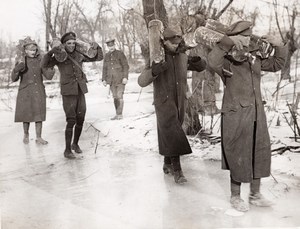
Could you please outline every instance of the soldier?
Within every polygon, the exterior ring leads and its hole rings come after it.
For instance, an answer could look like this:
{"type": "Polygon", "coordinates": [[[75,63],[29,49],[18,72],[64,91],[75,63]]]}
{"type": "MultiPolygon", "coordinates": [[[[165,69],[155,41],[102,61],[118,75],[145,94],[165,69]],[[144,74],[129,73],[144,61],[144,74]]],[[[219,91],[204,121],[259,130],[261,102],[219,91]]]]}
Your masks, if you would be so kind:
{"type": "Polygon", "coordinates": [[[177,26],[173,27],[169,27],[164,30],[162,43],[164,44],[165,56],[165,62],[154,63],[154,60],[150,68],[148,65],[138,78],[138,82],[141,87],[144,87],[153,82],[154,90],[154,104],[156,113],[158,138],[159,153],[164,156],[163,173],[174,175],[174,181],[179,184],[187,182],[181,167],[180,156],[192,153],[192,151],[187,138],[182,128],[185,113],[185,109],[188,89],[187,86],[187,70],[199,71],[199,72],[204,70],[206,66],[206,62],[198,56],[188,57],[186,53],[186,46],[182,37],[182,30],[177,26]]]}
{"type": "Polygon", "coordinates": [[[76,48],[76,34],[73,32],[68,32],[61,37],[61,42],[63,45],[67,54],[67,59],[62,62],[57,61],[54,54],[60,51],[58,47],[52,48],[44,57],[42,61],[42,67],[52,67],[57,65],[60,73],[60,82],[63,105],[67,123],[65,131],[65,141],[66,147],[64,152],[64,156],[69,159],[73,159],[76,158],[71,149],[78,153],[82,153],[82,151],[78,144],[79,139],[81,134],[86,112],[86,104],[85,95],[88,91],[87,86],[87,78],[83,71],[82,66],[83,62],[101,61],[103,58],[102,48],[95,42],[91,43],[92,47],[98,51],[94,58],[90,58],[80,52],[76,48]],[[71,146],[74,125],[75,129],[73,142],[71,146]]]}
{"type": "Polygon", "coordinates": [[[128,70],[129,68],[126,56],[124,54],[122,51],[116,49],[115,44],[115,39],[110,39],[106,41],[109,52],[105,55],[104,59],[102,77],[102,81],[104,86],[109,85],[113,96],[115,109],[117,114],[110,120],[118,120],[123,118],[123,115],[122,115],[124,103],[123,96],[124,92],[128,79],[128,70]]]}
{"type": "Polygon", "coordinates": [[[11,75],[12,81],[15,82],[20,79],[20,83],[17,98],[15,114],[15,122],[23,122],[24,136],[23,140],[24,144],[29,144],[29,130],[30,122],[35,122],[36,134],[36,143],[38,144],[45,145],[49,143],[41,137],[42,131],[42,123],[46,118],[46,100],[45,87],[43,83],[43,75],[49,80],[53,78],[54,73],[54,69],[48,69],[39,67],[42,59],[37,43],[29,37],[27,37],[23,40],[20,40],[20,44],[18,45],[21,56],[17,58],[16,63],[11,75]]]}
{"type": "Polygon", "coordinates": [[[261,76],[261,70],[273,72],[279,71],[284,66],[286,55],[286,50],[280,38],[266,35],[265,40],[273,46],[275,50],[275,54],[266,58],[261,55],[258,46],[250,41],[252,33],[252,23],[247,21],[240,21],[231,25],[222,39],[212,50],[209,54],[208,59],[209,66],[220,76],[225,86],[222,107],[221,135],[222,141],[222,168],[230,170],[231,186],[231,198],[230,200],[232,207],[239,211],[249,211],[249,206],[240,198],[241,187],[241,183],[250,183],[250,188],[249,203],[258,206],[267,207],[273,204],[260,193],[260,186],[261,178],[270,176],[271,153],[270,146],[270,141],[260,86],[261,76]]]}

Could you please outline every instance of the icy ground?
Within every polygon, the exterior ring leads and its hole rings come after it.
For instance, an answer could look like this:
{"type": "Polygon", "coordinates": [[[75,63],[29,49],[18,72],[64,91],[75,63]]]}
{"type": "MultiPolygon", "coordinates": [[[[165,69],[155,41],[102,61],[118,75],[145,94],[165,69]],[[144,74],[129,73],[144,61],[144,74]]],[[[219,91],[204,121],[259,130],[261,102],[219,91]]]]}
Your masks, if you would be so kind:
{"type": "MultiPolygon", "coordinates": [[[[117,121],[109,120],[114,114],[113,101],[107,89],[97,82],[97,72],[89,71],[89,92],[86,96],[87,108],[86,122],[80,143],[84,153],[75,160],[68,160],[63,157],[65,119],[57,84],[46,84],[47,96],[47,119],[44,124],[43,137],[50,142],[47,146],[37,146],[35,142],[34,125],[30,127],[30,144],[25,146],[22,142],[22,124],[13,123],[16,89],[1,89],[0,167],[1,221],[3,229],[59,229],[80,228],[161,229],[254,228],[295,228],[300,226],[300,165],[300,152],[285,151],[282,155],[275,151],[272,160],[272,177],[263,179],[262,192],[276,204],[271,208],[263,208],[251,207],[249,212],[242,214],[232,210],[229,203],[229,173],[220,169],[220,144],[211,144],[206,140],[190,135],[189,140],[193,149],[193,154],[183,157],[182,166],[188,181],[185,185],[176,185],[171,176],[162,174],[162,159],[158,154],[155,116],[152,104],[152,86],[145,88],[141,91],[136,82],[138,74],[131,74],[125,93],[124,119],[117,121]]],[[[279,112],[275,112],[271,109],[267,111],[273,149],[286,145],[299,146],[292,138],[293,134],[283,115],[290,116],[284,113],[286,109],[285,100],[279,103],[279,112]],[[282,126],[275,126],[279,115],[282,126]]],[[[271,92],[275,90],[273,75],[268,75],[262,85],[271,92]]],[[[215,116],[213,134],[219,136],[219,117],[215,116]]],[[[242,186],[243,198],[247,200],[249,185],[242,186]]],[[[274,100],[266,91],[265,96],[268,104],[272,104],[274,100]]],[[[206,116],[203,121],[210,127],[210,117],[206,116]]],[[[292,90],[292,85],[288,85],[281,93],[292,90]]],[[[221,99],[219,94],[218,105],[221,99]]]]}

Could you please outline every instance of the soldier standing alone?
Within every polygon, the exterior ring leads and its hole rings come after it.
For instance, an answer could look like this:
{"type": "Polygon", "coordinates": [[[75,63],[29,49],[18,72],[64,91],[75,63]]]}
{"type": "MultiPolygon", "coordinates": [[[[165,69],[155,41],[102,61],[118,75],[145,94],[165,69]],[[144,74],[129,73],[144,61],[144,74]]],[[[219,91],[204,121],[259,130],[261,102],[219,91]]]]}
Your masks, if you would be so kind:
{"type": "Polygon", "coordinates": [[[109,51],[104,57],[102,81],[104,86],[110,85],[110,89],[113,96],[116,114],[111,120],[119,120],[123,118],[123,115],[122,115],[124,103],[123,96],[126,84],[128,80],[128,71],[129,67],[128,62],[126,57],[122,51],[116,49],[115,44],[115,39],[110,39],[106,41],[109,51]]]}

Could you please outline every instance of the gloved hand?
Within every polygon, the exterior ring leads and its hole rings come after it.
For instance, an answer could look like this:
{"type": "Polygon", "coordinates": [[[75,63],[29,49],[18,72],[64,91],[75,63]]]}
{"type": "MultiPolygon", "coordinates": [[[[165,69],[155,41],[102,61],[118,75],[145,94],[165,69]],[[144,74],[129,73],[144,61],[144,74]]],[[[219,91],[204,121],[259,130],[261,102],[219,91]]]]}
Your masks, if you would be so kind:
{"type": "Polygon", "coordinates": [[[56,46],[54,47],[47,53],[51,55],[55,53],[59,53],[61,50],[60,46],[56,46]]]}
{"type": "Polygon", "coordinates": [[[262,39],[267,41],[268,42],[273,46],[282,46],[285,44],[282,41],[282,40],[279,36],[265,35],[261,37],[263,38],[262,39]]]}
{"type": "Polygon", "coordinates": [[[153,60],[152,64],[151,69],[152,67],[152,75],[155,76],[156,76],[163,72],[167,70],[168,66],[167,67],[167,62],[162,61],[158,63],[155,63],[153,60]]]}
{"type": "Polygon", "coordinates": [[[106,87],[107,86],[107,82],[104,80],[102,82],[104,87],[105,86],[106,87]]]}
{"type": "Polygon", "coordinates": [[[199,56],[190,56],[189,55],[188,60],[195,63],[201,61],[201,57],[199,56]]]}
{"type": "Polygon", "coordinates": [[[126,85],[128,81],[128,79],[127,78],[123,78],[122,80],[122,84],[126,85]]]}
{"type": "Polygon", "coordinates": [[[248,47],[250,43],[250,36],[247,36],[237,35],[235,36],[229,36],[229,37],[233,42],[237,50],[242,50],[244,46],[248,47]]]}
{"type": "Polygon", "coordinates": [[[99,45],[98,44],[97,42],[90,42],[90,44],[93,49],[97,49],[99,45]]]}
{"type": "Polygon", "coordinates": [[[26,68],[26,66],[24,62],[18,62],[15,67],[14,70],[16,72],[21,72],[25,70],[26,68]]]}

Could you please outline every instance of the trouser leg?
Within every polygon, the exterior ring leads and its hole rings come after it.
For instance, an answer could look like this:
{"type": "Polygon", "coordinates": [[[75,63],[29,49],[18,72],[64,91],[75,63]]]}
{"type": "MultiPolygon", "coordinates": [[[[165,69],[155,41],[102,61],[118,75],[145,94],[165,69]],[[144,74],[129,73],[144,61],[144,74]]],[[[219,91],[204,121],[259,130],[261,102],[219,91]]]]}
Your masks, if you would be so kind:
{"type": "Polygon", "coordinates": [[[238,182],[232,179],[232,177],[230,178],[231,182],[230,181],[231,189],[231,196],[240,196],[241,188],[241,182],[238,182]]]}
{"type": "Polygon", "coordinates": [[[250,184],[250,190],[251,194],[261,193],[260,192],[261,179],[259,178],[254,178],[252,182],[250,184]]]}

